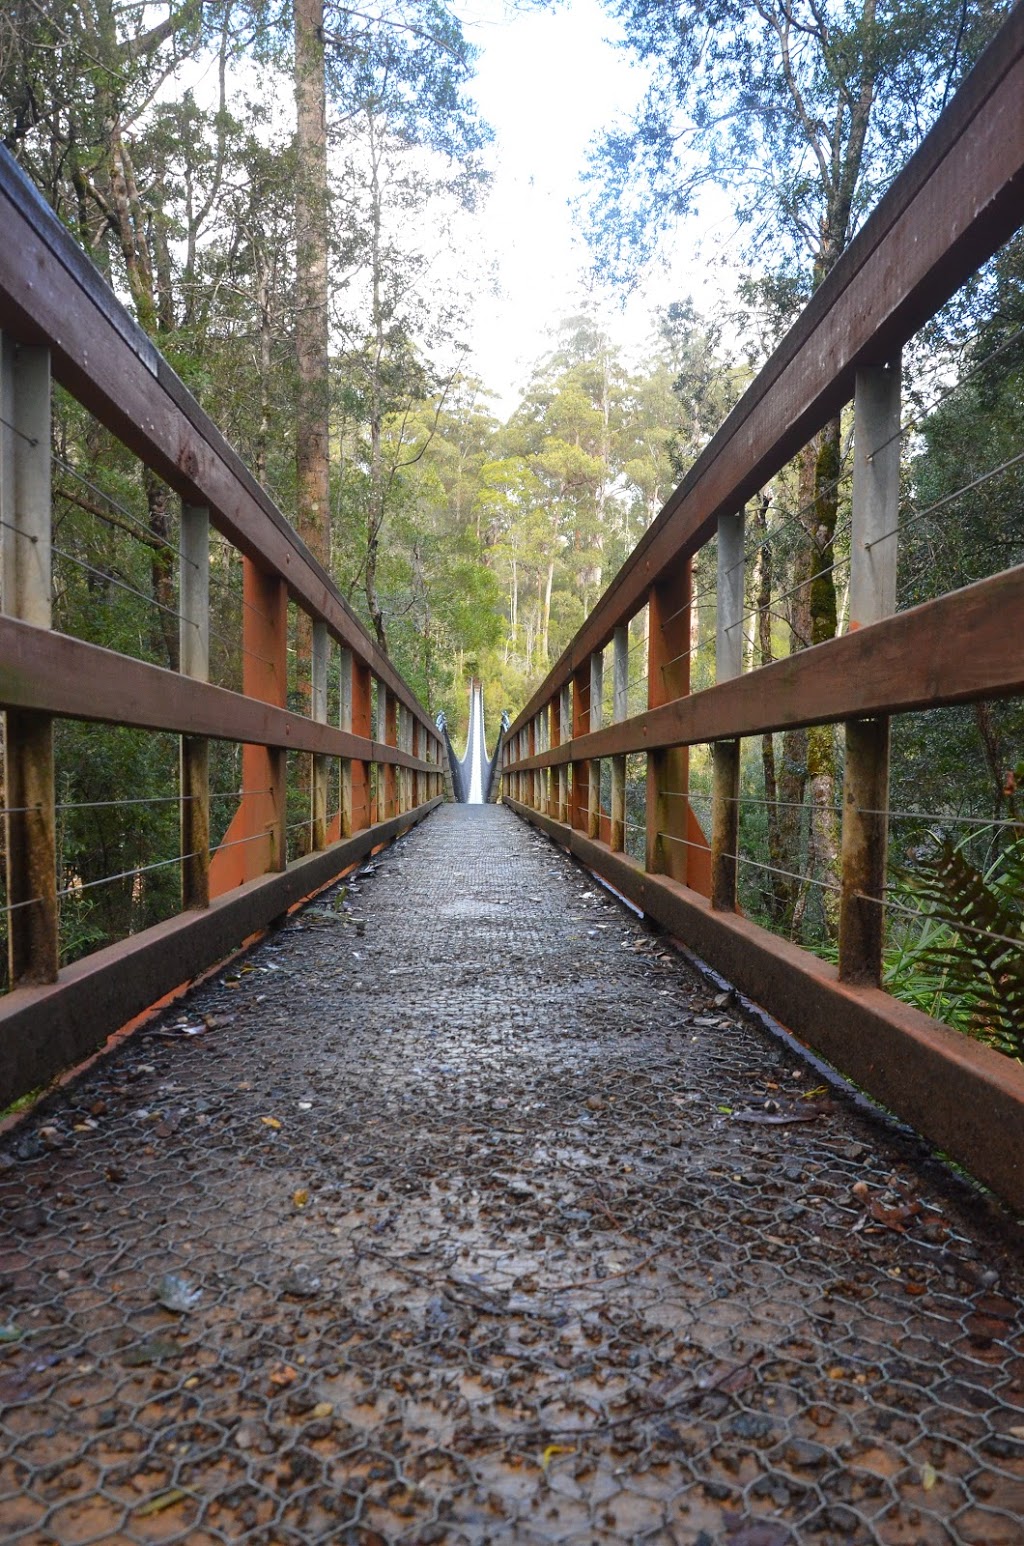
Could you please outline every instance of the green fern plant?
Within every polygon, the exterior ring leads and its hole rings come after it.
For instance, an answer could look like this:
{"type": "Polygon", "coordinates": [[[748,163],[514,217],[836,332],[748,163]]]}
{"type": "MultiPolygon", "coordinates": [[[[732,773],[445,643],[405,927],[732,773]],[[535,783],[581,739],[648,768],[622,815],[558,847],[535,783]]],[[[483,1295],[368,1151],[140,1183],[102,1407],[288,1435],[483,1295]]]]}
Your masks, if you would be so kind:
{"type": "Polygon", "coordinates": [[[984,872],[968,857],[966,841],[956,845],[948,837],[936,837],[934,850],[901,878],[906,890],[923,916],[920,935],[911,943],[902,944],[888,974],[892,991],[915,1002],[931,998],[930,1012],[1014,1058],[1024,1058],[1024,836],[1009,844],[984,872]]]}

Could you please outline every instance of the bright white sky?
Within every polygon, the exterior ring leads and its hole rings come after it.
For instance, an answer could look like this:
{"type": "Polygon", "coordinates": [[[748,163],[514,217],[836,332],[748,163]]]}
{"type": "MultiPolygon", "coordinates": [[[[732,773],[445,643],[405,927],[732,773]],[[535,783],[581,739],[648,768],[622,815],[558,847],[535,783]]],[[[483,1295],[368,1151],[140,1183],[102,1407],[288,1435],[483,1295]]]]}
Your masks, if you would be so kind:
{"type": "MultiPolygon", "coordinates": [[[[597,0],[560,0],[562,4],[517,10],[506,0],[452,0],[468,40],[480,51],[469,90],[496,137],[487,157],[494,178],[483,212],[462,224],[461,235],[469,253],[451,252],[452,281],[469,266],[474,309],[466,319],[473,355],[462,363],[497,397],[492,409],[501,416],[512,412],[535,363],[550,349],[554,329],[586,299],[631,365],[640,364],[652,336],[655,308],[689,296],[705,314],[735,287],[736,226],[723,199],[707,199],[700,213],[680,228],[660,264],[627,298],[599,292],[590,270],[590,254],[572,216],[591,142],[618,118],[627,118],[642,96],[646,79],[627,51],[614,47],[615,26],[597,0]]],[[[214,66],[209,60],[189,84],[212,104],[216,86],[214,66]]],[[[290,128],[293,112],[290,82],[280,82],[281,128],[290,128]]],[[[236,67],[235,89],[254,84],[240,65],[236,67]]]]}
{"type": "MultiPolygon", "coordinates": [[[[454,0],[468,40],[481,51],[471,89],[496,138],[490,159],[495,178],[482,220],[482,241],[495,263],[499,294],[479,297],[472,336],[476,357],[471,364],[486,386],[499,393],[501,409],[509,411],[534,362],[548,350],[550,332],[592,286],[587,276],[588,253],[581,235],[574,230],[571,203],[579,192],[589,143],[616,118],[627,115],[643,95],[644,78],[627,53],[613,46],[614,25],[597,0],[567,0],[557,8],[515,12],[502,0],[454,0]]],[[[605,296],[600,310],[606,327],[630,360],[638,363],[650,333],[654,306],[691,295],[700,310],[709,310],[722,292],[731,291],[735,273],[721,261],[710,262],[695,250],[702,236],[711,235],[719,252],[724,244],[733,249],[734,224],[722,207],[711,228],[707,214],[691,222],[678,234],[671,264],[652,274],[622,309],[618,298],[605,296]]]]}

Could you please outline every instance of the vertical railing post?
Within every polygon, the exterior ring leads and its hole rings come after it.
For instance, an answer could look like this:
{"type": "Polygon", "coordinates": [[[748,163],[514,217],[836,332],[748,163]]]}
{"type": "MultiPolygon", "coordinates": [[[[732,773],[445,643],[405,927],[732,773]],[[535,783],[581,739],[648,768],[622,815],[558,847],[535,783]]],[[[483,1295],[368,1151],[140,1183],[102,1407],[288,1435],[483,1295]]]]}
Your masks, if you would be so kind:
{"type": "MultiPolygon", "coordinates": [[[[378,739],[389,747],[396,747],[398,743],[397,724],[397,701],[394,694],[380,681],[378,685],[379,729],[378,739]]],[[[397,814],[397,769],[394,763],[386,762],[382,765],[383,801],[383,810],[378,819],[389,820],[397,814]]]]}
{"type": "MultiPolygon", "coordinates": [[[[649,592],[648,685],[648,708],[653,708],[689,693],[690,678],[691,586],[691,562],[688,558],[677,560],[649,592]]],[[[689,756],[687,747],[669,747],[648,753],[646,867],[649,872],[666,874],[683,883],[687,881],[688,797],[689,756]]]]}
{"type": "MultiPolygon", "coordinates": [[[[615,627],[613,638],[613,684],[612,723],[620,723],[628,717],[628,691],[629,649],[628,624],[615,627]]],[[[625,847],[625,813],[626,757],[624,753],[613,755],[611,759],[610,809],[610,846],[614,852],[622,852],[625,847]]]]}
{"type": "MultiPolygon", "coordinates": [[[[372,720],[372,674],[368,665],[354,657],[352,672],[352,733],[368,741],[373,739],[372,720]]],[[[372,761],[368,758],[353,762],[352,774],[353,792],[353,831],[363,830],[371,824],[371,779],[372,761]]]]}
{"type": "MultiPolygon", "coordinates": [[[[740,764],[740,739],[728,739],[713,744],[712,841],[712,871],[711,904],[715,910],[734,911],[736,907],[740,764]]],[[[745,514],[742,509],[737,514],[720,517],[718,523],[716,635],[716,681],[723,682],[742,673],[743,639],[745,514]]]]}
{"type": "MultiPolygon", "coordinates": [[[[408,756],[413,753],[413,726],[414,722],[412,712],[403,704],[400,711],[404,724],[402,739],[403,748],[408,756]]],[[[412,770],[407,767],[402,772],[402,813],[409,812],[414,804],[412,793],[412,770]]]]}
{"type": "MultiPolygon", "coordinates": [[[[326,624],[322,619],[314,619],[312,627],[311,678],[311,716],[314,722],[326,725],[328,706],[328,676],[330,640],[326,624]]],[[[315,852],[322,851],[326,845],[330,758],[322,754],[314,754],[312,760],[311,795],[311,849],[315,852]]]]}
{"type": "MultiPolygon", "coordinates": [[[[405,768],[400,764],[394,764],[394,815],[403,814],[405,807],[405,768]]],[[[394,702],[395,743],[397,751],[401,752],[405,750],[405,718],[404,705],[396,698],[394,702]]]]}
{"type": "MultiPolygon", "coordinates": [[[[0,548],[3,612],[47,630],[52,624],[51,539],[51,403],[49,350],[17,345],[0,333],[0,548]]],[[[59,926],[56,887],[57,865],[53,733],[51,716],[34,711],[9,709],[4,717],[4,769],[7,851],[6,859],[9,978],[11,987],[55,981],[59,963],[59,926]]]]}
{"type": "MultiPolygon", "coordinates": [[[[546,711],[542,709],[532,719],[532,744],[536,755],[542,754],[546,748],[545,742],[546,722],[546,711]]],[[[539,768],[534,771],[533,788],[533,808],[539,812],[546,811],[546,769],[539,768]]]]}
{"type": "MultiPolygon", "coordinates": [[[[539,804],[537,793],[540,776],[538,770],[532,769],[527,776],[525,792],[525,801],[530,808],[536,810],[539,804]]],[[[537,755],[537,733],[538,723],[537,716],[532,716],[526,728],[526,747],[528,756],[533,757],[537,755]]]]}
{"type": "MultiPolygon", "coordinates": [[[[423,747],[424,731],[419,719],[411,714],[410,718],[411,750],[415,758],[423,760],[423,747]]],[[[413,770],[411,777],[411,805],[414,810],[423,802],[421,789],[422,783],[422,776],[419,770],[413,770]]]]}
{"type": "MultiPolygon", "coordinates": [[[[401,712],[404,723],[404,729],[402,737],[403,747],[407,754],[411,755],[413,748],[413,717],[410,711],[402,704],[401,712]]],[[[403,788],[402,809],[403,813],[409,811],[413,806],[412,793],[412,776],[411,771],[407,766],[403,771],[403,788]]]]}
{"type": "MultiPolygon", "coordinates": [[[[547,704],[546,717],[547,750],[554,750],[560,743],[560,697],[557,693],[547,704]]],[[[555,766],[548,766],[546,813],[554,819],[558,820],[558,794],[559,784],[558,771],[555,766]]]]}
{"type": "MultiPolygon", "coordinates": [[[[589,830],[590,763],[586,760],[574,760],[572,764],[570,821],[575,829],[584,832],[589,830]]],[[[590,698],[591,678],[589,660],[575,672],[572,679],[572,737],[574,741],[588,733],[590,726],[590,698]]]]}
{"type": "MultiPolygon", "coordinates": [[[[850,630],[869,625],[895,612],[900,455],[901,372],[898,359],[888,365],[862,368],[856,373],[851,537],[850,630]]],[[[846,983],[878,985],[881,979],[884,932],[883,907],[887,852],[889,748],[890,734],[888,716],[846,722],[842,828],[842,885],[839,926],[839,978],[846,983]]]]}
{"type": "MultiPolygon", "coordinates": [[[[221,845],[210,857],[210,894],[219,896],[268,872],[284,869],[286,862],[287,757],[284,749],[245,743],[242,747],[242,786],[239,805],[221,845]]],[[[243,556],[242,663],[242,690],[246,697],[281,707],[286,706],[287,683],[288,603],[286,585],[274,574],[263,571],[248,557],[243,556]]]]}
{"type": "MultiPolygon", "coordinates": [[[[570,741],[572,736],[572,685],[567,682],[561,687],[556,701],[559,726],[559,744],[563,745],[570,741]]],[[[558,765],[557,776],[557,820],[565,824],[569,823],[570,774],[568,762],[563,762],[558,765]]]]}
{"type": "MultiPolygon", "coordinates": [[[[589,666],[590,687],[589,694],[589,729],[592,733],[601,728],[603,705],[603,671],[604,659],[602,650],[591,654],[589,666]]],[[[600,792],[601,778],[601,761],[597,758],[587,761],[588,775],[588,818],[586,828],[589,838],[599,839],[601,826],[600,792]]]]}
{"type": "MultiPolygon", "coordinates": [[[[342,731],[353,733],[353,657],[351,649],[342,646],[339,659],[339,727],[342,731]]],[[[351,837],[353,830],[353,759],[342,757],[339,772],[339,833],[342,838],[351,837]]]]}
{"type": "MultiPolygon", "coordinates": [[[[372,820],[375,824],[385,819],[388,788],[388,777],[385,763],[375,759],[373,767],[372,782],[372,820]]],[[[376,697],[373,724],[373,738],[378,747],[385,744],[387,739],[386,726],[387,692],[384,684],[376,677],[376,697]]]]}
{"type": "MultiPolygon", "coordinates": [[[[285,585],[277,575],[261,571],[253,562],[243,559],[243,692],[248,696],[283,707],[287,704],[288,597],[285,585]]],[[[268,872],[283,871],[287,862],[287,754],[284,748],[247,745],[243,747],[243,788],[258,791],[250,797],[243,795],[243,806],[248,802],[251,815],[250,835],[255,838],[262,829],[268,841],[265,868],[268,872]]],[[[252,873],[259,874],[259,848],[247,855],[252,873]]]]}
{"type": "MultiPolygon", "coordinates": [[[[208,508],[181,504],[179,591],[179,661],[181,674],[205,683],[209,677],[209,539],[210,525],[208,508]]],[[[181,859],[182,909],[205,909],[210,903],[210,824],[209,743],[206,737],[182,736],[180,745],[181,859]]]]}

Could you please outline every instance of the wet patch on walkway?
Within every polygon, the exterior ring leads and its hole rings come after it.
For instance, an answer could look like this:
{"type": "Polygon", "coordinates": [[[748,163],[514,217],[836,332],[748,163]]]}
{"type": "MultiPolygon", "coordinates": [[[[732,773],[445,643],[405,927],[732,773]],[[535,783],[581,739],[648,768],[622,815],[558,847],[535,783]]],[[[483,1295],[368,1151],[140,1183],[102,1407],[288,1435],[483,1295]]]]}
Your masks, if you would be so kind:
{"type": "Polygon", "coordinates": [[[446,807],[346,887],[337,887],[48,1105],[0,1149],[0,1536],[15,1543],[206,1543],[675,1542],[682,1546],[1021,1545],[1024,1508],[1024,1364],[1018,1264],[983,1199],[946,1183],[918,1146],[857,1113],[544,840],[499,807],[446,807]]]}

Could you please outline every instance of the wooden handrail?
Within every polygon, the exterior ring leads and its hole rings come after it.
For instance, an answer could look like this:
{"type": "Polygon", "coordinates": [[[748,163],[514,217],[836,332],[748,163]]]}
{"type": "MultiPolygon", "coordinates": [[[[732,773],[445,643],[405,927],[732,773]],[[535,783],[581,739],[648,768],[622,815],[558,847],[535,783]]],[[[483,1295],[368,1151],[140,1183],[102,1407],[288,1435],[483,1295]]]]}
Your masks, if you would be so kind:
{"type": "Polygon", "coordinates": [[[903,346],[1024,221],[1024,7],[1018,5],[955,98],[667,503],[511,727],[504,755],[504,799],[516,813],[543,829],[783,1022],[1020,1209],[1024,1207],[1024,1146],[1006,1136],[1024,1128],[1024,1069],[881,992],[890,717],[896,713],[1024,694],[1024,567],[1014,568],[894,616],[899,487],[899,355],[903,346]],[[718,594],[717,685],[689,695],[691,565],[694,554],[718,532],[720,549],[742,554],[742,507],[852,399],[855,405],[850,633],[743,673],[734,634],[743,624],[743,586],[718,594]],[[736,913],[741,738],[837,722],[845,732],[837,969],[736,913]],[[626,855],[625,772],[630,753],[647,762],[644,862],[626,855]],[[627,625],[647,606],[647,709],[630,715],[626,705],[627,625]],[[702,743],[712,746],[711,845],[691,808],[686,749],[702,743]],[[603,679],[602,651],[615,639],[613,722],[596,725],[583,695],[603,679]],[[610,761],[610,799],[601,809],[601,759],[610,761]]]}
{"type": "Polygon", "coordinates": [[[0,526],[5,565],[0,637],[0,707],[6,711],[5,748],[9,960],[12,991],[0,1000],[0,1108],[92,1051],[121,1024],[202,971],[282,913],[429,814],[443,795],[441,744],[433,720],[272,501],[9,156],[0,152],[0,396],[0,526]],[[175,672],[51,630],[50,378],[57,381],[181,498],[181,670],[175,672]],[[179,793],[181,914],[60,970],[54,725],[61,717],[181,736],[179,793]],[[242,556],[241,692],[208,683],[210,527],[242,556]],[[227,832],[211,850],[210,742],[241,744],[241,793],[227,832]],[[311,619],[311,716],[288,708],[288,600],[311,619]],[[308,853],[288,862],[288,753],[308,758],[308,853]],[[329,658],[338,648],[339,724],[327,723],[329,658]],[[339,764],[337,811],[328,810],[331,760],[339,764]],[[377,684],[377,720],[372,718],[373,682],[377,684]]]}
{"type": "Polygon", "coordinates": [[[209,507],[212,524],[248,559],[283,579],[292,598],[314,618],[323,618],[334,638],[355,651],[428,730],[433,730],[433,720],[353,613],[323,568],[147,336],[127,312],[7,151],[0,150],[0,228],[5,233],[0,255],[0,330],[16,341],[47,346],[50,350],[54,378],[189,504],[209,507]]]}
{"type": "Polygon", "coordinates": [[[527,722],[588,659],[611,640],[615,627],[632,617],[646,602],[648,590],[682,554],[693,553],[713,536],[718,516],[731,514],[773,477],[829,418],[851,399],[857,367],[887,362],[1021,224],[1024,194],[1024,6],[1018,4],[965,83],[741,399],[712,438],[511,727],[511,734],[527,722]]]}

